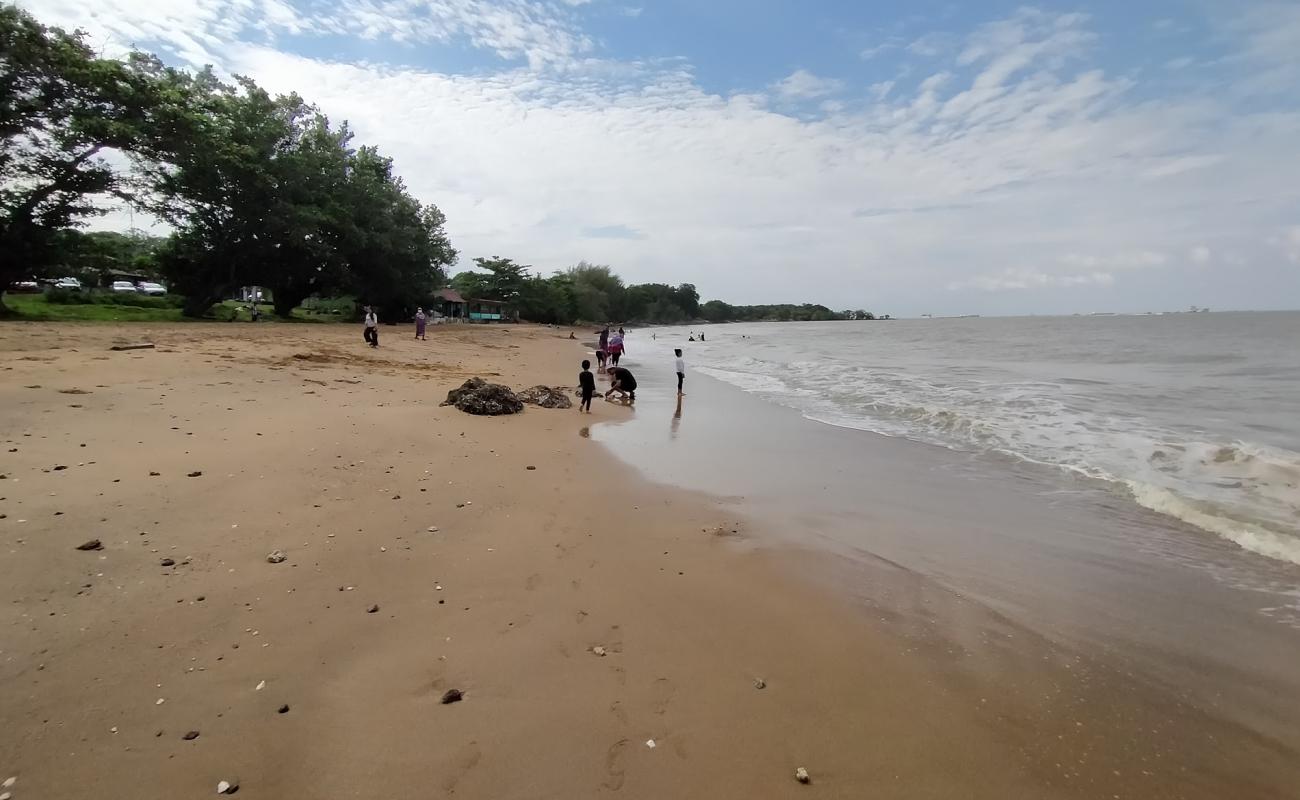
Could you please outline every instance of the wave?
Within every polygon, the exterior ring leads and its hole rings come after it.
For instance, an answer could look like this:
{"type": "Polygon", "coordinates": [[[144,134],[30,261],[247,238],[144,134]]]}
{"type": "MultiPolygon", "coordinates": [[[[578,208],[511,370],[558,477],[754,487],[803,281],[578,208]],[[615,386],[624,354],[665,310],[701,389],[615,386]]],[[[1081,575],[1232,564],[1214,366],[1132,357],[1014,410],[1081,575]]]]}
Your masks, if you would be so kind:
{"type": "Polygon", "coordinates": [[[1078,393],[1109,385],[1103,381],[976,380],[953,375],[947,381],[888,369],[810,359],[773,362],[747,355],[714,360],[698,369],[744,390],[795,408],[814,421],[921,441],[954,449],[996,452],[1034,463],[1048,465],[1109,484],[1146,508],[1195,526],[1259,555],[1300,565],[1300,453],[1239,440],[1213,441],[1151,422],[1129,407],[1078,393]]]}

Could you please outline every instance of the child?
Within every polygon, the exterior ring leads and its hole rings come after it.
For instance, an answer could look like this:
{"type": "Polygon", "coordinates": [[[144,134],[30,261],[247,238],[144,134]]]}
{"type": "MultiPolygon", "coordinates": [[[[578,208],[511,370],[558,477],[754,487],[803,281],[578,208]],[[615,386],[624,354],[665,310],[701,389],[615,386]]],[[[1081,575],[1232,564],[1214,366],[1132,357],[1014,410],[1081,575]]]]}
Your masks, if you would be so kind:
{"type": "Polygon", "coordinates": [[[683,396],[683,390],[685,371],[685,366],[683,356],[683,351],[680,349],[675,349],[674,352],[676,357],[675,362],[678,384],[678,396],[683,396]]]}
{"type": "Polygon", "coordinates": [[[590,360],[583,360],[581,365],[582,369],[579,376],[579,380],[581,392],[581,400],[579,408],[580,413],[584,411],[590,413],[591,402],[595,391],[595,380],[593,375],[590,371],[590,360]]]}
{"type": "Polygon", "coordinates": [[[607,354],[605,348],[600,346],[595,352],[598,364],[598,371],[604,373],[606,369],[607,354]]]}

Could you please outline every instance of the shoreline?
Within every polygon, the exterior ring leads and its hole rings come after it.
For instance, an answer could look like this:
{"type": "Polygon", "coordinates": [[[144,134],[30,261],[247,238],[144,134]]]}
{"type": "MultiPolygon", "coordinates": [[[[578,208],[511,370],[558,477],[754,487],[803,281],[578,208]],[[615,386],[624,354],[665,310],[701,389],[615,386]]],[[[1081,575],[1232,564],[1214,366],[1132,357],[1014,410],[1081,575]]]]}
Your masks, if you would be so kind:
{"type": "MultiPolygon", "coordinates": [[[[1065,656],[1089,663],[1092,684],[1109,681],[1111,694],[1130,696],[1113,707],[1117,716],[1181,717],[1203,734],[1253,751],[1260,741],[1290,757],[1300,752],[1300,678],[1292,667],[1300,661],[1300,641],[1288,605],[1296,578],[1289,565],[1265,558],[1121,498],[1104,487],[1063,473],[815,421],[699,372],[689,375],[682,410],[674,413],[671,390],[639,392],[638,418],[622,426],[599,429],[595,438],[636,463],[640,474],[663,485],[692,487],[722,497],[768,533],[768,544],[805,552],[804,579],[834,585],[880,621],[874,628],[933,643],[937,655],[959,653],[953,679],[1038,672],[1035,664],[1065,656]],[[1034,647],[993,646],[978,630],[996,630],[1034,647]]],[[[670,384],[668,368],[649,360],[633,367],[647,386],[670,384]]],[[[1068,666],[1041,676],[1064,686],[1075,682],[1068,666]]],[[[1221,754],[1202,754],[1230,775],[1241,767],[1221,754]]],[[[1280,786],[1298,780],[1292,769],[1274,776],[1280,786]]]]}
{"type": "MultiPolygon", "coordinates": [[[[765,535],[725,498],[656,485],[597,444],[622,409],[597,403],[595,415],[531,408],[518,418],[474,418],[436,403],[472,374],[518,386],[573,382],[582,356],[563,328],[431,328],[428,343],[410,342],[407,327],[382,328],[380,351],[365,350],[358,331],[215,326],[0,324],[1,405],[11,422],[0,486],[0,585],[4,585],[0,772],[20,778],[14,796],[88,797],[108,786],[141,798],[212,792],[218,780],[237,779],[246,797],[384,796],[533,797],[698,797],[901,794],[912,797],[1274,796],[1291,776],[1276,750],[1229,741],[1205,767],[1196,710],[1127,704],[1130,689],[1097,672],[1063,686],[1059,669],[1024,672],[1011,627],[978,610],[962,623],[968,648],[987,640],[975,671],[936,640],[868,618],[842,576],[816,583],[799,548],[737,546],[765,535]],[[110,341],[153,331],[157,351],[109,354],[110,341]],[[1150,722],[1162,741],[1120,740],[1150,722]],[[92,535],[104,541],[101,553],[73,549],[92,535]],[[439,703],[450,687],[465,691],[462,703],[439,703]],[[800,765],[812,772],[813,788],[793,781],[800,765]],[[287,563],[265,562],[274,548],[286,552],[287,563]],[[1225,773],[1218,758],[1247,758],[1225,773]]],[[[933,614],[941,594],[912,597],[913,623],[933,614]]]]}

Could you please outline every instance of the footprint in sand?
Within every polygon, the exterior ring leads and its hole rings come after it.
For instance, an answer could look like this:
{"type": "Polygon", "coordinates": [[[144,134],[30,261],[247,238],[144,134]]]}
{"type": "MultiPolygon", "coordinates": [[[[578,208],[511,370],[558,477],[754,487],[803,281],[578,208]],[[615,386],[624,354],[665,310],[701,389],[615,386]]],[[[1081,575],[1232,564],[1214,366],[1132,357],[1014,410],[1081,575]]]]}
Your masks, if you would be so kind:
{"type": "Polygon", "coordinates": [[[621,739],[609,747],[605,759],[605,768],[608,776],[606,780],[601,783],[603,787],[612,791],[617,791],[622,788],[625,777],[622,762],[622,756],[629,744],[629,739],[621,739]]]}
{"type": "Polygon", "coordinates": [[[483,755],[476,741],[471,741],[460,748],[456,756],[452,760],[451,764],[452,772],[443,782],[444,791],[449,794],[454,794],[457,786],[462,779],[477,766],[483,755]]]}
{"type": "Polygon", "coordinates": [[[621,702],[616,700],[610,705],[609,710],[612,715],[622,724],[626,725],[628,722],[628,717],[627,713],[622,707],[621,702]]]}
{"type": "Polygon", "coordinates": [[[668,678],[657,678],[650,688],[651,708],[656,715],[663,715],[668,710],[668,706],[675,694],[675,686],[668,678]]]}

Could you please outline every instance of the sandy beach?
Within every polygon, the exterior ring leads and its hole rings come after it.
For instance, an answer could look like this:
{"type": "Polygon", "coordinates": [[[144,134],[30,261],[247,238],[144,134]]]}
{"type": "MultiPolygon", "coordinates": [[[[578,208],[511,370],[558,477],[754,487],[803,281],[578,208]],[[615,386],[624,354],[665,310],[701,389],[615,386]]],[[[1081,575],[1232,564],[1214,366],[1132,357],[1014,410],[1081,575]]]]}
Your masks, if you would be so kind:
{"type": "MultiPolygon", "coordinates": [[[[408,327],[383,327],[378,351],[366,348],[358,326],[269,324],[85,325],[0,325],[0,399],[5,453],[0,461],[0,781],[13,775],[12,798],[207,797],[225,780],[249,798],[901,797],[916,798],[1277,798],[1300,786],[1292,742],[1242,731],[1124,677],[1093,669],[1090,657],[1029,636],[983,609],[957,615],[975,658],[957,663],[948,643],[907,635],[836,581],[833,555],[779,545],[735,503],[651,482],[610,453],[589,428],[641,413],[597,401],[594,414],[532,408],[515,417],[478,418],[438,405],[448,391],[474,375],[513,386],[572,385],[586,350],[562,328],[433,326],[427,342],[412,341],[408,327]],[[109,347],[143,340],[156,349],[114,352],[109,347]]],[[[925,586],[881,567],[878,585],[916,593],[918,615],[925,586]]]]}

